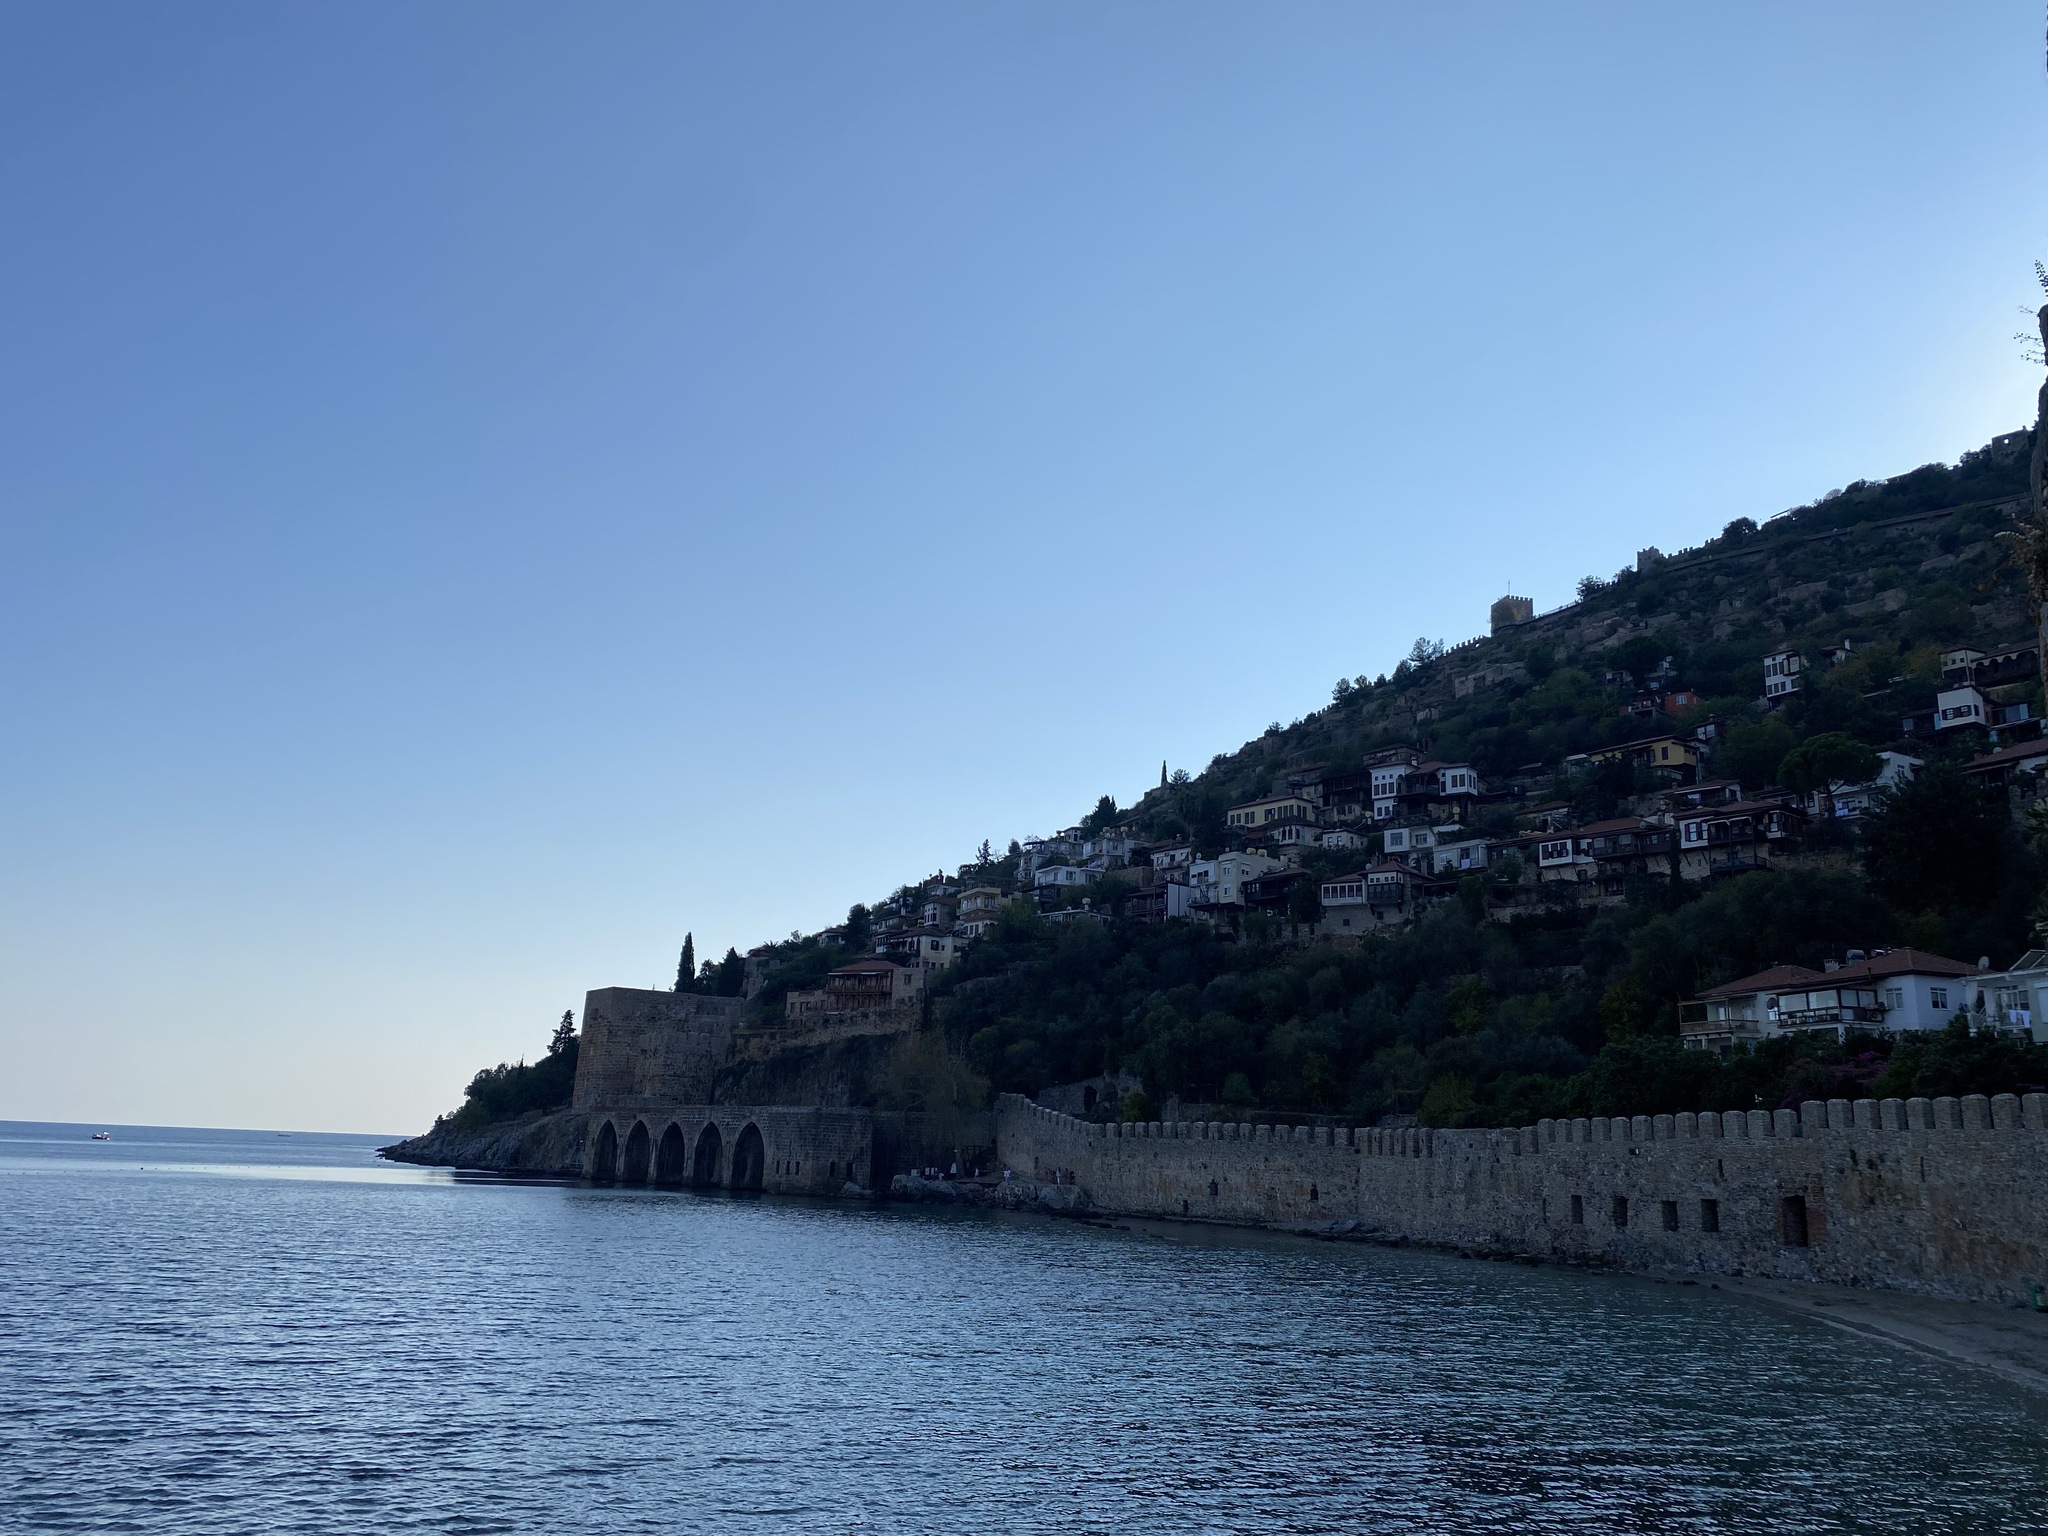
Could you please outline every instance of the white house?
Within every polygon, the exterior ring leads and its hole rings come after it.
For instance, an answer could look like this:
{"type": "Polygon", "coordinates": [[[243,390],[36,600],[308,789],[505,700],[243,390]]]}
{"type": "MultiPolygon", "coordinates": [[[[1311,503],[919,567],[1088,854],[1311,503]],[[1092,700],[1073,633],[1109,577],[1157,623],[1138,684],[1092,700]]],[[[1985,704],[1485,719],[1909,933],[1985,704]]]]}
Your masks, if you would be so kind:
{"type": "Polygon", "coordinates": [[[1095,872],[1076,866],[1064,864],[1054,864],[1035,870],[1033,877],[1034,886],[1039,889],[1074,887],[1085,886],[1096,878],[1095,872]]]}
{"type": "Polygon", "coordinates": [[[1187,871],[1194,858],[1194,849],[1189,843],[1181,841],[1151,848],[1149,856],[1152,867],[1156,870],[1166,872],[1178,872],[1178,878],[1185,880],[1187,871]]]}
{"type": "Polygon", "coordinates": [[[1278,871],[1286,867],[1281,860],[1254,853],[1241,851],[1226,853],[1212,860],[1197,860],[1190,867],[1191,884],[1198,888],[1198,899],[1209,904],[1244,905],[1242,886],[1245,880],[1266,873],[1278,871]]]}
{"type": "Polygon", "coordinates": [[[1486,870],[1489,863],[1489,839],[1483,836],[1461,836],[1457,827],[1437,828],[1433,868],[1437,876],[1456,875],[1486,870]]]}
{"type": "Polygon", "coordinates": [[[1294,821],[1315,822],[1318,810],[1314,802],[1302,795],[1291,793],[1266,797],[1229,808],[1226,818],[1227,824],[1234,828],[1254,830],[1268,826],[1275,822],[1294,821]]]}
{"type": "Polygon", "coordinates": [[[1887,749],[1878,754],[1882,765],[1876,777],[1864,783],[1832,781],[1826,791],[1812,791],[1808,797],[1808,810],[1815,816],[1826,814],[1838,819],[1855,820],[1874,808],[1879,790],[1889,789],[1911,778],[1921,765],[1923,760],[1887,749]]]}
{"type": "Polygon", "coordinates": [[[1780,1035],[1819,1033],[1841,1039],[1851,1032],[1891,1032],[1940,1029],[1971,1006],[1977,989],[1994,975],[1983,968],[1905,947],[1864,958],[1860,951],[1850,950],[1850,962],[1817,972],[1801,966],[1781,966],[1707,990],[1680,1008],[1681,1037],[1688,1047],[1727,1050],[1728,1046],[1780,1035]]]}
{"type": "Polygon", "coordinates": [[[1975,684],[1941,690],[1937,695],[1935,711],[1935,730],[1939,731],[1971,726],[1986,727],[1991,723],[1990,707],[1982,691],[1975,684]]]}
{"type": "Polygon", "coordinates": [[[1536,845],[1536,859],[1539,882],[1560,882],[1591,883],[1595,878],[1596,862],[1586,844],[1586,840],[1568,830],[1539,839],[1536,845]]]}
{"type": "Polygon", "coordinates": [[[1974,1028],[1988,1022],[2002,1032],[2023,1033],[2037,1043],[2048,1043],[2048,950],[2038,949],[2028,951],[2006,971],[1987,973],[1970,981],[1969,1007],[1974,1028]]]}
{"type": "Polygon", "coordinates": [[[1370,765],[1371,793],[1374,821],[1385,821],[1393,816],[1408,772],[1418,761],[1418,754],[1404,750],[1385,754],[1370,765]]]}
{"type": "Polygon", "coordinates": [[[1354,850],[1366,847],[1369,841],[1368,836],[1350,828],[1340,827],[1323,830],[1320,836],[1320,846],[1335,849],[1339,848],[1354,850]]]}
{"type": "Polygon", "coordinates": [[[1803,658],[1796,650],[1786,649],[1769,654],[1763,659],[1765,700],[1774,703],[1800,690],[1803,658]]]}
{"type": "Polygon", "coordinates": [[[1437,840],[1437,829],[1430,826],[1390,827],[1382,833],[1382,851],[1386,858],[1425,868],[1433,861],[1433,853],[1437,840]]]}

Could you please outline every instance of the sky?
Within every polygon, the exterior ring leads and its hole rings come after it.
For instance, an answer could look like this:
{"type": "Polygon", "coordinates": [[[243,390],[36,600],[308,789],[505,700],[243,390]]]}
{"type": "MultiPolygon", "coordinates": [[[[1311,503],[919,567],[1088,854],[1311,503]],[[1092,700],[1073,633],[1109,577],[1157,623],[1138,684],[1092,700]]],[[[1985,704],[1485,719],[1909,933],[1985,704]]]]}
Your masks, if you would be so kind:
{"type": "Polygon", "coordinates": [[[1582,576],[1976,446],[2028,422],[2039,377],[2017,343],[2048,247],[2041,9],[2029,4],[1017,4],[161,4],[8,0],[0,31],[0,1117],[398,1132],[422,1130],[481,1065],[533,1055],[589,987],[668,984],[686,930],[703,956],[810,929],[993,842],[1051,830],[1324,704],[1336,677],[1387,671],[1417,637],[1467,639],[1503,591],[1555,606],[1582,576]]]}

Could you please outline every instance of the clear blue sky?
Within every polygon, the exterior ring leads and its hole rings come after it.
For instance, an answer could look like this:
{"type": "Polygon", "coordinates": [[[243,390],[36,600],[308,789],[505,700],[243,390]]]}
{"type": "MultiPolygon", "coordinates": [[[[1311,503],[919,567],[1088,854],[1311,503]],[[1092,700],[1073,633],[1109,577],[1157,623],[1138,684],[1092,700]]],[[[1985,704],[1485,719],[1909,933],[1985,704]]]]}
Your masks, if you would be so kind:
{"type": "Polygon", "coordinates": [[[686,928],[705,954],[818,925],[991,839],[1047,830],[1323,703],[1336,676],[1386,670],[1416,636],[1466,638],[1503,590],[1557,603],[1579,575],[1975,446],[2028,420],[2036,378],[2013,339],[2048,240],[2040,5],[1032,5],[14,4],[0,23],[0,1116],[409,1131],[452,1104],[477,1065],[535,1051],[588,986],[666,981],[686,928]]]}

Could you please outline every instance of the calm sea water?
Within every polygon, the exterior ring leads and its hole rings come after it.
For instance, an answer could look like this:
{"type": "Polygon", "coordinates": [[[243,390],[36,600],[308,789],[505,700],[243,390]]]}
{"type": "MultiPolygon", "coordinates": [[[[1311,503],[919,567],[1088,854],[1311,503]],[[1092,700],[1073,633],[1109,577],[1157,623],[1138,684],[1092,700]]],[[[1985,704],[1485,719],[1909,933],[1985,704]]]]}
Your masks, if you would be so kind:
{"type": "Polygon", "coordinates": [[[1837,1529],[2039,1531],[2048,1527],[2048,1412],[1997,1381],[1701,1289],[1193,1229],[1112,1231],[1039,1219],[482,1181],[377,1163],[370,1138],[116,1128],[111,1144],[89,1143],[86,1128],[0,1124],[0,1528],[9,1532],[1250,1531],[1806,1532],[1837,1529]]]}

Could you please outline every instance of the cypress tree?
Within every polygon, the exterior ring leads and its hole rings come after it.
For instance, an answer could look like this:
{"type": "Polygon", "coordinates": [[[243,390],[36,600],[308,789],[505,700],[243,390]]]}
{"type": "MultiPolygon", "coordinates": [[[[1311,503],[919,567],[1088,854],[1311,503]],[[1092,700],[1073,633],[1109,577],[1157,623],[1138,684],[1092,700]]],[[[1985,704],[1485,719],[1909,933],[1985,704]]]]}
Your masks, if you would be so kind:
{"type": "Polygon", "coordinates": [[[696,982],[697,972],[693,933],[687,933],[681,953],[674,991],[681,992],[693,990],[696,982]]]}

